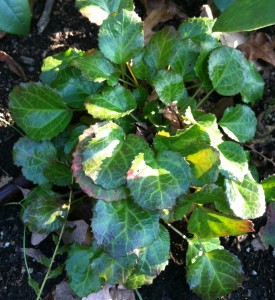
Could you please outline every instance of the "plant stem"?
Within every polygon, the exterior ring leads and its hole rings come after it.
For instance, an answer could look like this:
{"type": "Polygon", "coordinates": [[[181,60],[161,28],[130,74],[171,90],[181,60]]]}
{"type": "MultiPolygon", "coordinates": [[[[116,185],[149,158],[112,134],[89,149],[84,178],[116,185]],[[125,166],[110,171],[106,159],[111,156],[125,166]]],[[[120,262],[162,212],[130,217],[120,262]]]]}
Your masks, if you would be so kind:
{"type": "Polygon", "coordinates": [[[195,92],[192,97],[194,100],[195,98],[199,93],[201,90],[200,86],[195,92]]]}
{"type": "Polygon", "coordinates": [[[129,71],[135,83],[136,87],[139,87],[139,83],[138,83],[137,79],[134,74],[128,61],[126,64],[129,71]]]}
{"type": "Polygon", "coordinates": [[[201,107],[201,105],[211,94],[214,90],[213,88],[212,90],[207,93],[201,100],[197,105],[196,108],[197,110],[200,105],[201,107]]]}
{"type": "Polygon", "coordinates": [[[130,115],[136,122],[141,123],[141,122],[134,114],[130,113],[130,115]]]}
{"type": "Polygon", "coordinates": [[[184,239],[187,240],[188,238],[182,233],[172,225],[169,223],[167,223],[168,226],[178,234],[184,239]]]}
{"type": "Polygon", "coordinates": [[[139,299],[139,300],[143,300],[142,296],[141,295],[138,290],[139,289],[136,289],[134,290],[137,295],[139,299]]]}
{"type": "Polygon", "coordinates": [[[186,86],[187,91],[189,89],[195,88],[200,86],[200,84],[198,83],[187,87],[186,86]]]}
{"type": "Polygon", "coordinates": [[[135,85],[125,80],[120,78],[119,81],[123,82],[124,83],[133,87],[137,87],[135,85]]]}
{"type": "Polygon", "coordinates": [[[23,253],[25,266],[27,271],[28,277],[29,278],[31,277],[27,261],[26,250],[26,225],[24,225],[23,241],[23,253]]]}
{"type": "Polygon", "coordinates": [[[18,129],[14,126],[4,119],[0,117],[0,121],[1,121],[7,125],[11,127],[16,131],[22,136],[24,136],[24,134],[18,129]]]}
{"type": "MultiPolygon", "coordinates": [[[[56,246],[48,269],[38,293],[36,300],[39,300],[41,297],[42,292],[49,276],[53,264],[61,241],[65,228],[67,222],[68,214],[67,215],[64,222],[63,226],[62,226],[58,241],[56,246]]],[[[69,197],[68,210],[69,211],[71,205],[72,197],[72,191],[71,189],[69,197]]]]}

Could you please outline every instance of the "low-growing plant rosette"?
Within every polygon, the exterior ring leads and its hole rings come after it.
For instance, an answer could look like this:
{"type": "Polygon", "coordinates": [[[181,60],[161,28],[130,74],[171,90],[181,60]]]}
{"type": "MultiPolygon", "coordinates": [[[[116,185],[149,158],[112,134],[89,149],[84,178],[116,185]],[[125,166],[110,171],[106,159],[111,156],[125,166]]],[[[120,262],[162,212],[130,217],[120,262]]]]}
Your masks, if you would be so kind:
{"type": "Polygon", "coordinates": [[[98,36],[99,49],[86,52],[70,49],[45,59],[39,83],[31,82],[15,87],[11,93],[9,105],[13,119],[26,134],[14,145],[14,160],[16,165],[21,167],[25,177],[38,185],[23,201],[22,219],[30,231],[40,233],[53,233],[63,228],[74,208],[73,203],[89,199],[92,212],[91,229],[93,236],[90,245],[80,245],[75,242],[68,247],[65,268],[71,289],[81,298],[98,291],[106,284],[122,284],[129,289],[136,289],[151,282],[168,264],[170,248],[170,238],[167,228],[175,221],[187,221],[187,236],[188,247],[186,259],[187,281],[193,291],[204,299],[216,299],[237,289],[244,278],[241,264],[237,257],[221,246],[219,237],[244,234],[254,231],[252,219],[262,216],[266,210],[266,200],[272,203],[273,178],[263,184],[258,182],[249,160],[249,155],[243,145],[252,141],[256,131],[257,119],[249,105],[262,97],[264,82],[254,67],[238,50],[222,45],[211,31],[214,21],[204,18],[190,19],[182,23],[177,31],[171,28],[165,28],[153,35],[145,46],[141,19],[134,13],[132,0],[118,1],[111,5],[109,1],[80,1],[76,2],[80,10],[91,13],[95,7],[105,12],[98,36]],[[201,111],[201,105],[214,92],[216,97],[240,95],[243,103],[227,108],[219,122],[214,114],[201,111]],[[70,200],[64,200],[64,186],[70,191],[70,200]]]}

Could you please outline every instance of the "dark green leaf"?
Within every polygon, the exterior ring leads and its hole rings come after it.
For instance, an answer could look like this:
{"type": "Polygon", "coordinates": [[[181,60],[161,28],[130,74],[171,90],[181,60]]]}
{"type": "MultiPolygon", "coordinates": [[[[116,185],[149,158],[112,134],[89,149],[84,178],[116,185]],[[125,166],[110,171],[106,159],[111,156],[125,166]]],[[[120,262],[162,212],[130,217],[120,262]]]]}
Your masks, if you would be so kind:
{"type": "Polygon", "coordinates": [[[240,262],[236,256],[225,250],[219,250],[217,249],[207,253],[203,253],[195,262],[188,267],[187,274],[187,281],[191,289],[197,294],[207,300],[211,300],[216,299],[235,290],[241,283],[244,278],[243,273],[240,262]]]}
{"type": "Polygon", "coordinates": [[[118,257],[127,255],[131,253],[136,249],[142,248],[149,245],[151,243],[156,239],[159,233],[159,216],[158,212],[151,212],[141,208],[135,204],[131,198],[129,198],[124,200],[115,202],[107,203],[103,201],[98,201],[95,206],[93,212],[92,229],[97,243],[102,246],[110,253],[112,257],[118,257]]]}
{"type": "Polygon", "coordinates": [[[226,109],[222,118],[218,123],[223,129],[226,134],[232,139],[238,142],[244,143],[250,140],[254,137],[256,131],[257,123],[257,119],[252,109],[247,106],[238,104],[234,107],[230,107],[226,109]]]}
{"type": "Polygon", "coordinates": [[[116,67],[100,52],[100,51],[96,50],[76,59],[70,64],[81,70],[82,74],[88,79],[97,82],[102,82],[106,80],[111,85],[117,84],[119,77],[120,73],[116,67]]]}
{"type": "Polygon", "coordinates": [[[28,0],[0,0],[0,10],[1,14],[0,21],[0,30],[13,34],[24,35],[28,34],[29,30],[30,30],[31,16],[30,8],[28,0]]]}
{"type": "Polygon", "coordinates": [[[178,104],[178,103],[183,101],[183,99],[188,97],[187,92],[184,86],[182,77],[179,74],[172,71],[164,70],[160,70],[157,74],[153,81],[154,86],[157,93],[161,101],[167,105],[172,104],[178,104]]]}
{"type": "Polygon", "coordinates": [[[248,166],[248,164],[245,152],[242,147],[238,144],[230,141],[225,141],[218,145],[218,147],[220,154],[220,171],[226,178],[236,180],[242,182],[244,177],[248,172],[249,171],[248,166]]]}
{"type": "Polygon", "coordinates": [[[236,1],[234,0],[213,0],[215,4],[221,12],[222,11],[223,11],[233,3],[236,1]]]}
{"type": "Polygon", "coordinates": [[[159,232],[157,239],[150,245],[143,250],[139,255],[136,268],[135,267],[134,273],[142,275],[143,274],[150,276],[155,276],[159,274],[165,268],[168,263],[169,256],[170,252],[170,240],[169,233],[163,225],[160,225],[159,232]]]}
{"type": "Polygon", "coordinates": [[[220,94],[226,96],[232,96],[242,91],[245,81],[245,72],[244,74],[245,59],[242,53],[236,49],[225,46],[223,46],[211,52],[208,62],[208,67],[209,75],[213,85],[213,88],[220,94]]]}
{"type": "Polygon", "coordinates": [[[81,74],[80,70],[72,67],[65,68],[67,69],[60,70],[56,78],[50,85],[50,86],[58,91],[62,98],[69,107],[76,108],[84,108],[84,102],[87,97],[92,94],[96,93],[102,84],[97,83],[87,79],[81,74]]]}
{"type": "Polygon", "coordinates": [[[109,87],[104,89],[101,94],[96,94],[89,96],[86,100],[86,108],[89,114],[93,115],[94,118],[98,118],[102,120],[106,120],[115,118],[119,118],[131,113],[136,107],[136,102],[133,95],[130,91],[119,85],[114,86],[116,87],[109,87]]]}
{"type": "Polygon", "coordinates": [[[226,32],[242,31],[246,31],[253,30],[271,25],[275,23],[274,6],[273,0],[252,0],[254,1],[246,0],[236,1],[225,10],[220,16],[217,20],[213,28],[213,31],[226,32]]]}
{"type": "Polygon", "coordinates": [[[137,78],[142,80],[144,79],[150,81],[154,78],[156,71],[155,69],[147,64],[144,59],[144,56],[145,54],[143,50],[138,56],[134,58],[132,62],[133,66],[132,65],[132,70],[134,74],[137,78]]]}
{"type": "Polygon", "coordinates": [[[23,209],[22,218],[23,221],[28,227],[31,232],[44,233],[48,233],[53,232],[61,227],[65,220],[68,212],[68,207],[64,204],[62,205],[60,201],[60,195],[50,190],[48,186],[38,186],[31,192],[27,196],[24,201],[24,205],[25,209],[23,209]]]}
{"type": "Polygon", "coordinates": [[[260,99],[263,95],[264,89],[264,82],[263,78],[257,70],[253,63],[249,61],[246,62],[246,67],[244,71],[245,73],[245,82],[243,87],[241,91],[240,90],[243,102],[248,103],[253,103],[260,99]]]}
{"type": "Polygon", "coordinates": [[[27,134],[32,139],[37,141],[54,138],[59,132],[63,131],[72,118],[72,112],[67,107],[59,94],[49,87],[40,83],[31,83],[23,84],[20,86],[16,86],[10,94],[9,108],[15,121],[27,134]]]}
{"type": "Polygon", "coordinates": [[[196,61],[198,57],[200,52],[200,48],[196,43],[189,39],[181,42],[180,42],[178,46],[175,54],[172,59],[171,64],[171,69],[175,71],[181,75],[184,81],[192,81],[196,79],[196,74],[194,69],[196,61]]]}
{"type": "Polygon", "coordinates": [[[187,196],[188,201],[192,202],[193,203],[205,204],[209,203],[226,201],[225,200],[225,194],[223,190],[221,188],[214,184],[209,184],[211,185],[206,185],[200,190],[187,196]]]}
{"type": "Polygon", "coordinates": [[[107,253],[102,252],[100,256],[96,257],[92,260],[91,267],[95,273],[99,276],[104,278],[109,284],[114,285],[118,283],[124,283],[131,274],[136,263],[137,258],[135,254],[114,258],[107,253]]]}
{"type": "Polygon", "coordinates": [[[231,209],[234,213],[237,216],[244,219],[248,218],[253,219],[261,216],[264,214],[266,206],[265,203],[265,197],[263,187],[252,179],[246,175],[243,181],[241,182],[225,179],[226,194],[227,200],[231,209]]]}
{"type": "Polygon", "coordinates": [[[177,44],[178,38],[176,33],[172,27],[166,27],[160,31],[155,33],[150,39],[149,43],[146,45],[145,49],[144,60],[148,65],[150,67],[158,70],[163,69],[170,64],[175,53],[177,48],[177,44]]]}
{"type": "Polygon", "coordinates": [[[70,247],[70,248],[66,262],[66,270],[69,280],[69,284],[71,288],[79,297],[83,297],[87,296],[91,293],[99,291],[101,287],[105,280],[97,275],[91,267],[91,262],[93,258],[97,255],[97,249],[93,246],[81,246],[75,243],[70,247]]]}
{"type": "Polygon", "coordinates": [[[71,134],[66,143],[64,147],[64,150],[65,154],[70,154],[74,149],[78,142],[78,139],[79,137],[88,126],[84,125],[78,125],[72,130],[71,134]]]}
{"type": "Polygon", "coordinates": [[[197,207],[193,212],[189,220],[188,225],[188,231],[194,234],[198,237],[206,238],[210,238],[226,236],[231,235],[238,235],[250,232],[254,232],[253,226],[252,222],[248,220],[244,220],[234,217],[221,214],[209,209],[202,207],[197,207]]]}
{"type": "Polygon", "coordinates": [[[72,183],[72,172],[70,166],[67,165],[62,163],[54,162],[56,163],[48,164],[44,171],[44,175],[48,180],[50,182],[56,185],[61,186],[66,186],[72,183]]]}
{"type": "Polygon", "coordinates": [[[131,169],[127,172],[127,184],[136,203],[144,208],[153,210],[156,209],[162,210],[163,209],[170,209],[176,204],[176,198],[183,194],[188,190],[190,182],[190,170],[187,163],[180,154],[170,151],[160,151],[155,158],[153,152],[148,151],[137,155],[132,163],[131,169]]]}
{"type": "Polygon", "coordinates": [[[23,137],[18,140],[14,146],[13,150],[14,162],[17,166],[21,166],[23,175],[28,179],[32,181],[37,184],[44,184],[50,181],[44,176],[44,169],[57,159],[57,153],[55,148],[52,143],[48,141],[40,142],[35,142],[30,140],[26,137],[23,137]]]}
{"type": "Polygon", "coordinates": [[[141,20],[138,16],[134,11],[128,11],[124,9],[117,14],[111,15],[105,20],[100,28],[98,38],[99,48],[104,55],[111,61],[117,64],[121,64],[129,61],[138,55],[142,49],[144,44],[143,28],[141,20]]]}
{"type": "Polygon", "coordinates": [[[193,203],[188,201],[188,203],[185,198],[186,197],[181,197],[180,199],[180,203],[179,203],[175,206],[173,210],[174,214],[171,217],[173,222],[174,221],[181,221],[186,215],[192,211],[193,207],[193,203]]]}

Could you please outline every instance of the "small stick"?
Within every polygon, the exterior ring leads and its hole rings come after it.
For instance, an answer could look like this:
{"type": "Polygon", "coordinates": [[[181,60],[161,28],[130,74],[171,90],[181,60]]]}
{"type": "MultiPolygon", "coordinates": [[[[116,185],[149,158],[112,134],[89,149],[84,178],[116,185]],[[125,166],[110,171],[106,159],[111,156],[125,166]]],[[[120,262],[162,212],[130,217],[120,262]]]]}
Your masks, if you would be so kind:
{"type": "Polygon", "coordinates": [[[54,0],[47,0],[44,10],[41,17],[38,22],[37,25],[38,30],[38,34],[40,34],[44,31],[48,24],[50,20],[50,16],[52,9],[52,5],[53,7],[54,0]]]}

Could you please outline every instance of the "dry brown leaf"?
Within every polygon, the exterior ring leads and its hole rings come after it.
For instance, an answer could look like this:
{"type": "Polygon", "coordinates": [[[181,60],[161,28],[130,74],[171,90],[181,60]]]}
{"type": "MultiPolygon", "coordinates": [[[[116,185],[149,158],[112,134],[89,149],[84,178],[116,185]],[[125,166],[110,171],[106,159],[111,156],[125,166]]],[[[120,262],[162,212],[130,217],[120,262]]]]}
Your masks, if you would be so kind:
{"type": "Polygon", "coordinates": [[[135,297],[134,292],[126,289],[121,285],[120,285],[117,287],[107,284],[103,287],[103,289],[96,293],[93,293],[89,295],[86,297],[82,298],[82,300],[135,300],[135,297]]]}
{"type": "Polygon", "coordinates": [[[65,281],[57,285],[56,286],[55,294],[54,296],[54,300],[80,300],[80,298],[74,295],[72,291],[69,286],[69,284],[65,281]]]}
{"type": "Polygon", "coordinates": [[[180,114],[176,106],[177,105],[169,105],[165,107],[165,109],[160,110],[160,113],[163,114],[164,118],[171,122],[170,129],[172,132],[176,132],[177,130],[182,129],[181,119],[180,114]]]}
{"type": "MultiPolygon", "coordinates": [[[[46,258],[46,256],[39,250],[32,248],[25,248],[25,251],[26,255],[32,258],[36,261],[40,263],[43,258],[46,258]]],[[[21,249],[22,251],[23,253],[23,249],[21,249]]]]}
{"type": "Polygon", "coordinates": [[[274,49],[275,45],[275,41],[272,41],[270,37],[266,33],[262,32],[256,32],[250,36],[246,43],[242,44],[243,45],[238,46],[238,49],[242,51],[246,58],[252,61],[257,61],[255,60],[261,59],[271,64],[275,67],[275,53],[274,49]]]}
{"type": "Polygon", "coordinates": [[[81,245],[89,245],[91,241],[91,234],[89,229],[89,225],[84,221],[82,220],[78,220],[74,221],[67,221],[67,222],[64,234],[63,233],[62,239],[65,244],[69,244],[75,241],[76,242],[81,245]]]}
{"type": "Polygon", "coordinates": [[[35,246],[40,244],[41,242],[47,238],[48,234],[44,233],[43,234],[37,233],[32,233],[31,240],[31,244],[35,246]]]}
{"type": "Polygon", "coordinates": [[[14,73],[21,77],[25,82],[27,79],[23,70],[21,66],[17,63],[16,63],[14,59],[5,52],[1,51],[0,52],[0,61],[6,64],[7,64],[8,68],[14,73]]]}
{"type": "Polygon", "coordinates": [[[169,0],[159,0],[161,1],[154,0],[148,1],[150,0],[145,0],[143,1],[142,1],[146,9],[147,15],[147,16],[144,21],[144,32],[145,44],[147,44],[150,38],[154,33],[153,28],[160,23],[166,22],[166,21],[170,20],[176,16],[177,16],[182,19],[187,19],[187,15],[182,12],[173,1],[169,0]]]}
{"type": "Polygon", "coordinates": [[[2,39],[6,34],[6,32],[0,30],[0,39],[2,39]]]}

